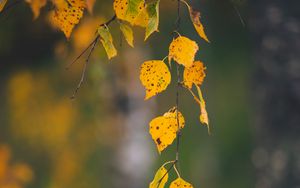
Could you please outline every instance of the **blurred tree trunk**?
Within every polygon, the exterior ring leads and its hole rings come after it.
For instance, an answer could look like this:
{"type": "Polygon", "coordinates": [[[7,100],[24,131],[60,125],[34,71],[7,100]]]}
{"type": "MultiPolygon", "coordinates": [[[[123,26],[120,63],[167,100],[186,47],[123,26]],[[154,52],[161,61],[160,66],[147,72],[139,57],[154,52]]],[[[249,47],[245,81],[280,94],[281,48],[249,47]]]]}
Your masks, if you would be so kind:
{"type": "Polygon", "coordinates": [[[254,50],[255,76],[254,74],[255,117],[256,135],[257,146],[253,153],[252,159],[257,171],[257,177],[256,188],[300,188],[300,77],[300,0],[249,0],[251,13],[249,23],[251,29],[252,39],[254,50]]]}

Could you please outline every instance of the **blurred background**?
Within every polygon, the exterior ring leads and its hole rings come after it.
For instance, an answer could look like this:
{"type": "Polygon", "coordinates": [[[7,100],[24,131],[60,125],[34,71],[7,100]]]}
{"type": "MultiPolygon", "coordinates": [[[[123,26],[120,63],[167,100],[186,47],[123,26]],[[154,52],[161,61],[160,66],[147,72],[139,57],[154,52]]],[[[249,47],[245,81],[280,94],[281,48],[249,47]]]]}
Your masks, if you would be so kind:
{"type": "MultiPolygon", "coordinates": [[[[176,16],[176,2],[171,0],[162,0],[161,4],[160,32],[152,35],[146,43],[143,42],[144,31],[140,28],[135,28],[135,48],[130,48],[120,34],[117,22],[110,25],[119,55],[109,62],[102,46],[97,44],[86,75],[86,81],[77,94],[75,101],[70,99],[80,79],[85,57],[80,60],[69,70],[65,69],[66,65],[79,55],[92,40],[96,26],[106,21],[113,15],[112,1],[96,1],[93,15],[86,12],[84,17],[74,30],[71,39],[67,41],[62,32],[56,30],[51,27],[48,20],[48,11],[54,8],[49,5],[44,7],[39,18],[35,21],[27,2],[19,3],[0,17],[0,188],[136,188],[147,187],[152,180],[155,172],[164,161],[173,160],[175,147],[171,146],[166,151],[159,155],[148,131],[148,123],[155,117],[161,115],[175,105],[175,78],[167,91],[147,101],[144,101],[144,90],[139,80],[139,67],[142,62],[151,59],[162,59],[167,55],[176,16]]],[[[186,7],[182,6],[182,20],[179,32],[196,40],[200,47],[197,58],[203,61],[207,68],[207,76],[203,86],[203,90],[214,135],[208,136],[206,128],[198,122],[199,108],[186,90],[180,89],[180,108],[186,120],[180,147],[180,163],[179,167],[182,177],[197,187],[224,188],[300,188],[300,182],[300,86],[300,24],[300,2],[293,0],[231,0],[190,0],[190,5],[201,11],[202,19],[211,42],[207,44],[198,37],[189,19],[186,7]]],[[[176,178],[172,171],[170,179],[176,178]]]]}

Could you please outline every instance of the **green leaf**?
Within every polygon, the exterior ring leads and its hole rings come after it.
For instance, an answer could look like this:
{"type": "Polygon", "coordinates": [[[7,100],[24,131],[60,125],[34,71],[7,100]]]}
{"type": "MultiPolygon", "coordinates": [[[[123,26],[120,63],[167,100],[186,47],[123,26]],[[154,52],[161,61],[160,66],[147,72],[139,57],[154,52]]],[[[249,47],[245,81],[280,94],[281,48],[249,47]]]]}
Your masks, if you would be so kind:
{"type": "Polygon", "coordinates": [[[108,27],[106,26],[100,26],[98,29],[98,33],[100,36],[100,40],[103,46],[104,47],[108,57],[110,59],[116,56],[117,55],[117,51],[114,46],[113,43],[113,39],[108,27]]]}
{"type": "Polygon", "coordinates": [[[128,44],[132,47],[134,47],[133,41],[134,39],[133,32],[131,27],[123,23],[120,23],[120,29],[122,32],[128,44]]]}
{"type": "Polygon", "coordinates": [[[159,20],[159,6],[160,0],[157,0],[157,1],[147,4],[146,8],[148,16],[148,24],[146,28],[146,32],[145,39],[146,41],[147,39],[152,33],[156,31],[158,32],[159,20]]]}
{"type": "Polygon", "coordinates": [[[149,188],[164,188],[165,185],[168,180],[168,173],[164,166],[160,167],[162,168],[159,168],[155,175],[155,176],[152,182],[150,183],[149,188]]]}

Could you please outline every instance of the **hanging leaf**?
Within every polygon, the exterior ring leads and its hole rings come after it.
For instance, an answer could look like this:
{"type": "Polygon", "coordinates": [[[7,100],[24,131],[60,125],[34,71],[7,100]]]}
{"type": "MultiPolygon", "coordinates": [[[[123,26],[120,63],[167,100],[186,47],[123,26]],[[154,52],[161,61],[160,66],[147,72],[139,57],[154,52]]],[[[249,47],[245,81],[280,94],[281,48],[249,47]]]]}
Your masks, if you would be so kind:
{"type": "Polygon", "coordinates": [[[0,13],[4,8],[4,7],[7,2],[7,0],[0,0],[0,13]]]}
{"type": "Polygon", "coordinates": [[[142,84],[146,89],[146,91],[145,100],[149,99],[149,98],[158,94],[165,90],[170,83],[171,81],[171,74],[167,66],[163,61],[159,60],[151,60],[153,61],[148,61],[144,62],[141,66],[140,73],[140,79],[142,83],[142,84]]]}
{"type": "Polygon", "coordinates": [[[177,178],[177,179],[173,181],[170,185],[170,188],[193,188],[193,187],[192,185],[181,178],[177,178]]]}
{"type": "Polygon", "coordinates": [[[159,4],[160,0],[157,0],[157,1],[147,4],[146,7],[148,18],[148,22],[146,28],[145,40],[147,40],[147,39],[153,32],[157,32],[158,31],[159,21],[159,4]]]}
{"type": "Polygon", "coordinates": [[[106,26],[100,26],[98,29],[98,33],[100,36],[100,40],[103,46],[104,47],[108,57],[109,60],[117,55],[117,51],[113,44],[113,39],[108,27],[106,26]]]}
{"type": "Polygon", "coordinates": [[[203,97],[202,92],[199,86],[197,84],[196,86],[199,97],[200,105],[200,111],[201,113],[199,117],[200,122],[204,124],[208,127],[208,133],[211,134],[211,132],[209,124],[208,114],[206,108],[206,103],[203,97]]]}
{"type": "Polygon", "coordinates": [[[56,8],[52,16],[52,23],[63,31],[66,37],[69,39],[72,31],[75,25],[78,24],[83,15],[84,9],[86,5],[84,0],[63,0],[65,1],[59,0],[55,0],[54,3],[56,7],[56,8]]]}
{"type": "MultiPolygon", "coordinates": [[[[156,145],[159,152],[160,153],[168,146],[172,144],[177,135],[178,128],[177,117],[177,111],[176,107],[174,107],[171,109],[166,113],[162,116],[157,117],[152,120],[149,125],[150,126],[150,130],[149,131],[156,145]]],[[[184,128],[185,122],[183,115],[179,112],[178,113],[178,117],[180,128],[184,128]]]]}
{"type": "Polygon", "coordinates": [[[207,41],[208,42],[210,42],[204,30],[204,27],[200,20],[201,16],[200,18],[200,12],[195,10],[191,7],[189,5],[189,11],[190,17],[196,30],[200,37],[207,41]]]}
{"type": "Polygon", "coordinates": [[[205,77],[206,76],[205,71],[206,68],[201,61],[195,61],[191,67],[187,68],[184,69],[183,77],[183,81],[184,85],[191,89],[193,84],[200,86],[202,84],[205,77]]]}
{"type": "Polygon", "coordinates": [[[27,3],[29,3],[33,13],[34,17],[34,19],[37,19],[39,17],[40,13],[40,9],[46,5],[47,1],[48,0],[26,0],[27,3]]]}
{"type": "Polygon", "coordinates": [[[145,3],[144,0],[114,0],[114,4],[113,5],[117,18],[123,20],[127,21],[133,25],[134,25],[134,22],[137,17],[143,9],[145,7],[145,3]]]}
{"type": "Polygon", "coordinates": [[[199,48],[196,42],[189,39],[189,38],[182,36],[180,36],[175,39],[174,38],[171,44],[170,43],[169,52],[169,64],[171,61],[171,59],[173,59],[178,63],[183,65],[186,67],[191,67],[194,61],[196,53],[197,52],[199,48]]]}
{"type": "Polygon", "coordinates": [[[164,188],[165,185],[168,180],[168,175],[167,171],[163,165],[162,167],[160,167],[156,173],[154,178],[152,182],[150,183],[149,188],[164,188]]]}
{"type": "Polygon", "coordinates": [[[122,32],[128,44],[132,47],[134,47],[133,41],[134,39],[133,32],[131,27],[123,23],[120,23],[120,29],[122,32]]]}
{"type": "Polygon", "coordinates": [[[93,13],[93,9],[96,2],[96,0],[86,0],[87,9],[91,15],[93,13]]]}
{"type": "Polygon", "coordinates": [[[148,13],[146,8],[147,4],[140,12],[136,18],[135,19],[133,23],[133,25],[138,26],[145,28],[147,27],[149,20],[148,13]]]}

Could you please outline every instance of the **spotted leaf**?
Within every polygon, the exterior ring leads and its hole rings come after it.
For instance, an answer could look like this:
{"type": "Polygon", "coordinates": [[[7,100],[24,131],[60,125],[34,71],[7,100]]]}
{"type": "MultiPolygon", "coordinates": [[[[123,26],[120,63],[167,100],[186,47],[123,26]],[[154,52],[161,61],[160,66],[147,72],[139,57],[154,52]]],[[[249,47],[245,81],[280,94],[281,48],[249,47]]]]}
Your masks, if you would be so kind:
{"type": "Polygon", "coordinates": [[[134,47],[133,41],[134,39],[132,28],[124,23],[120,23],[120,29],[122,32],[125,38],[125,39],[130,46],[133,47],[134,47]]]}
{"type": "Polygon", "coordinates": [[[113,43],[113,39],[108,27],[106,26],[100,26],[98,29],[98,33],[100,36],[100,40],[103,46],[104,47],[108,57],[109,60],[117,55],[117,51],[113,43]]]}
{"type": "Polygon", "coordinates": [[[53,24],[58,27],[64,32],[65,36],[69,39],[73,29],[74,28],[76,24],[78,24],[83,15],[84,10],[86,6],[86,4],[84,0],[65,0],[63,1],[59,0],[55,0],[54,3],[56,7],[52,17],[53,24]]]}
{"type": "Polygon", "coordinates": [[[160,153],[166,148],[173,143],[174,139],[176,138],[178,129],[179,127],[177,122],[180,121],[179,122],[180,128],[184,128],[185,122],[183,115],[178,111],[178,121],[177,120],[177,109],[174,107],[171,109],[166,113],[162,116],[157,117],[152,120],[149,125],[150,126],[150,130],[149,131],[156,145],[159,152],[160,153]]]}
{"type": "Polygon", "coordinates": [[[183,77],[183,81],[184,85],[191,89],[192,88],[192,84],[199,85],[201,85],[202,84],[205,77],[206,76],[205,71],[206,68],[201,61],[195,61],[192,66],[184,69],[183,77]]]}
{"type": "Polygon", "coordinates": [[[164,188],[165,185],[168,180],[168,174],[166,169],[163,165],[162,167],[160,167],[156,173],[154,178],[152,182],[150,183],[149,188],[164,188]]]}
{"type": "Polygon", "coordinates": [[[201,16],[200,18],[200,12],[195,10],[191,7],[189,7],[189,11],[190,17],[197,32],[199,36],[205,40],[205,41],[210,42],[204,30],[204,27],[200,20],[201,16]]]}
{"type": "Polygon", "coordinates": [[[199,48],[196,42],[191,40],[188,38],[183,36],[179,36],[171,42],[169,49],[169,64],[173,58],[178,64],[181,64],[185,66],[186,67],[191,67],[194,61],[196,53],[197,52],[199,48]]]}
{"type": "Polygon", "coordinates": [[[134,22],[138,15],[141,13],[145,6],[145,1],[143,0],[114,0],[114,4],[113,5],[117,18],[123,20],[127,21],[133,25],[134,25],[134,22]]]}
{"type": "Polygon", "coordinates": [[[144,62],[141,66],[140,73],[140,79],[142,83],[142,84],[146,89],[145,101],[151,97],[156,95],[161,92],[165,90],[170,83],[171,81],[171,74],[167,66],[163,61],[159,60],[151,60],[153,61],[148,61],[144,62]]]}
{"type": "Polygon", "coordinates": [[[192,185],[181,178],[177,178],[177,179],[173,181],[170,185],[170,188],[193,188],[193,187],[192,185]]]}

